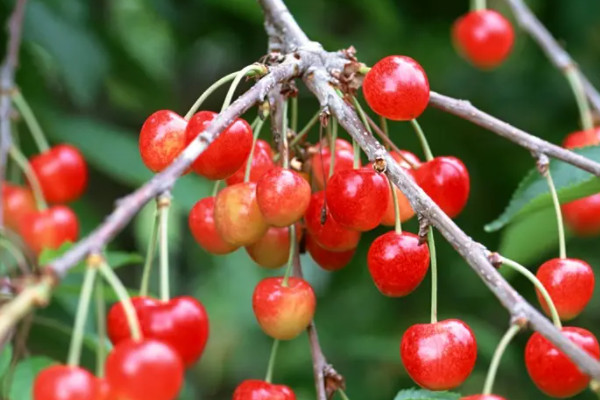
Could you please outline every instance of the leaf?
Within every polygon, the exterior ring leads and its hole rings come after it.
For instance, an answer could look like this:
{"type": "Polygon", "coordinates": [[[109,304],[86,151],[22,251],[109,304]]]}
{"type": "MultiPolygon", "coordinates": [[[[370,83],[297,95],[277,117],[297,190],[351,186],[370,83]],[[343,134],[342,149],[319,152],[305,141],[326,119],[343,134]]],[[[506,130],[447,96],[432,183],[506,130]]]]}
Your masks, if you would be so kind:
{"type": "Polygon", "coordinates": [[[11,343],[7,343],[4,347],[0,353],[0,378],[4,376],[8,369],[12,360],[13,351],[11,343]]]}
{"type": "Polygon", "coordinates": [[[33,357],[29,357],[18,363],[12,376],[12,380],[9,391],[9,400],[32,400],[32,389],[35,378],[41,370],[55,363],[55,361],[47,357],[42,357],[37,356],[33,357]]]}
{"type": "MultiPolygon", "coordinates": [[[[535,211],[553,206],[546,179],[535,168],[526,175],[517,188],[504,212],[494,221],[485,226],[485,230],[489,232],[497,231],[519,216],[535,211]]],[[[596,193],[600,192],[600,179],[585,171],[561,161],[553,160],[550,164],[550,171],[561,203],[570,201],[596,193]]],[[[577,153],[595,161],[600,161],[600,145],[573,150],[577,153]]]]}
{"type": "Polygon", "coordinates": [[[461,397],[459,394],[448,392],[434,392],[422,389],[407,389],[399,392],[393,400],[457,400],[461,397]]]}

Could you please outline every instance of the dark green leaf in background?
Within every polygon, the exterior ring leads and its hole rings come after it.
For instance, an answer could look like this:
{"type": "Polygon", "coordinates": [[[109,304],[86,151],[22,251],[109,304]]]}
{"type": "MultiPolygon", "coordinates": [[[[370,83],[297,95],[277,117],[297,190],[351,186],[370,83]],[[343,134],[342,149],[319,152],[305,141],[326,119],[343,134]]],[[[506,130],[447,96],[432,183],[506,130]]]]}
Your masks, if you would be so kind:
{"type": "Polygon", "coordinates": [[[43,369],[55,363],[51,358],[35,356],[24,359],[18,363],[11,378],[11,383],[9,391],[9,400],[32,400],[32,395],[33,383],[38,373],[43,369]]]}
{"type": "Polygon", "coordinates": [[[393,400],[457,400],[461,397],[459,394],[448,392],[434,392],[423,389],[407,389],[399,392],[393,400]]]}
{"type": "Polygon", "coordinates": [[[13,356],[13,349],[11,344],[7,342],[4,346],[4,347],[0,353],[0,379],[4,376],[7,371],[13,356]]]}

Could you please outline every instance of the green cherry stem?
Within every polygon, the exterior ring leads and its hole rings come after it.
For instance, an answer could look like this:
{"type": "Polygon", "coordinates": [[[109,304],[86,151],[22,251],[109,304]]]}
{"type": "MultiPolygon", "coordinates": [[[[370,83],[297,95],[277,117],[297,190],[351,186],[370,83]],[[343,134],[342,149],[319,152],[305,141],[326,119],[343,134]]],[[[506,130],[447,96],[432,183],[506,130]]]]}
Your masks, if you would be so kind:
{"type": "Polygon", "coordinates": [[[572,65],[564,69],[564,74],[568,81],[574,94],[579,111],[583,130],[587,131],[593,129],[593,121],[591,109],[586,97],[583,85],[577,68],[573,65],[572,65]]]}
{"type": "Polygon", "coordinates": [[[471,0],[471,11],[478,11],[485,10],[487,6],[486,4],[486,0],[471,0]]]}
{"type": "Polygon", "coordinates": [[[292,147],[298,144],[302,138],[306,136],[319,119],[320,113],[320,111],[317,111],[309,121],[302,129],[301,131],[297,133],[295,137],[289,142],[289,146],[292,147]]]}
{"type": "MultiPolygon", "coordinates": [[[[214,183],[211,196],[214,197],[218,194],[220,187],[223,181],[224,180],[218,180],[214,183]]],[[[252,150],[253,148],[255,146],[252,146],[252,150]]]]}
{"type": "Polygon", "coordinates": [[[401,218],[397,192],[396,193],[395,186],[389,178],[387,178],[390,190],[391,190],[393,201],[394,206],[395,226],[395,231],[397,234],[401,234],[402,232],[401,218]]]}
{"type": "Polygon", "coordinates": [[[426,137],[420,125],[416,119],[413,119],[410,121],[415,131],[420,142],[425,155],[427,161],[431,161],[434,157],[426,137]]]}
{"type": "Polygon", "coordinates": [[[9,153],[14,162],[18,165],[25,175],[31,186],[38,210],[44,210],[48,207],[44,197],[42,189],[38,179],[33,170],[28,160],[22,152],[15,146],[11,146],[9,153]]]}
{"type": "Polygon", "coordinates": [[[343,400],[349,400],[349,399],[344,390],[343,389],[339,389],[337,390],[340,395],[340,396],[342,399],[343,400]]]}
{"type": "Polygon", "coordinates": [[[265,380],[267,383],[271,383],[273,375],[276,358],[280,341],[276,339],[275,339],[273,343],[268,363],[267,371],[266,375],[265,380]]]}
{"type": "Polygon", "coordinates": [[[500,341],[494,353],[486,378],[484,385],[483,391],[482,395],[491,395],[496,375],[501,359],[507,347],[512,340],[521,329],[520,325],[512,324],[506,332],[500,341]]]}
{"type": "Polygon", "coordinates": [[[96,366],[96,375],[100,378],[102,378],[104,374],[104,368],[107,351],[106,346],[107,338],[105,317],[106,313],[104,294],[104,284],[101,280],[97,280],[95,287],[96,319],[97,335],[98,345],[97,343],[96,366]]]}
{"type": "Polygon", "coordinates": [[[244,177],[244,183],[249,182],[252,164],[252,162],[254,155],[256,145],[260,132],[265,121],[261,120],[262,119],[257,119],[256,124],[253,128],[254,135],[253,136],[253,140],[250,153],[247,160],[246,165],[244,177]]]}
{"type": "Polygon", "coordinates": [[[283,102],[282,119],[281,145],[281,149],[280,153],[282,154],[282,167],[285,169],[289,169],[289,151],[287,135],[288,127],[288,102],[287,100],[283,102]]]}
{"type": "Polygon", "coordinates": [[[297,241],[296,236],[296,229],[295,224],[289,225],[290,246],[287,264],[286,271],[282,282],[282,286],[287,287],[288,285],[289,278],[291,274],[293,267],[293,263],[294,257],[296,250],[297,241]]]}
{"type": "Polygon", "coordinates": [[[243,78],[249,74],[252,75],[258,74],[259,75],[264,74],[268,72],[265,66],[257,64],[252,64],[244,68],[237,73],[234,78],[227,93],[221,109],[221,112],[225,110],[231,103],[236,90],[239,84],[243,78]]]}
{"type": "MultiPolygon", "coordinates": [[[[9,240],[5,238],[0,238],[0,247],[8,252],[14,259],[18,266],[25,266],[28,264],[27,260],[19,248],[9,240]]],[[[6,272],[8,273],[8,269],[6,272]]]]}
{"type": "MultiPolygon", "coordinates": [[[[381,128],[380,128],[384,135],[389,138],[389,130],[387,120],[385,117],[380,117],[380,122],[381,128]]],[[[384,145],[387,151],[389,152],[390,150],[390,146],[388,141],[386,141],[384,145]]]]}
{"type": "Polygon", "coordinates": [[[330,162],[328,174],[328,177],[331,177],[333,175],[335,166],[336,158],[336,145],[338,133],[338,127],[337,120],[333,119],[330,124],[328,124],[329,143],[330,147],[330,162]]]}
{"type": "Polygon", "coordinates": [[[97,272],[95,267],[88,266],[86,270],[77,308],[76,313],[74,327],[71,339],[67,362],[68,365],[72,367],[78,366],[80,362],[82,346],[83,342],[85,325],[89,309],[90,302],[94,287],[94,280],[97,272]]]}
{"type": "Polygon", "coordinates": [[[428,240],[428,245],[430,253],[431,265],[431,282],[432,286],[431,293],[431,322],[432,324],[437,322],[437,298],[438,286],[437,279],[438,281],[437,272],[437,260],[435,243],[433,231],[433,227],[429,227],[427,236],[428,240]]]}
{"type": "Polygon", "coordinates": [[[297,96],[293,96],[295,97],[291,97],[290,103],[291,101],[290,126],[291,130],[295,133],[296,133],[298,126],[298,100],[297,96]]]}
{"type": "Polygon", "coordinates": [[[140,290],[140,296],[147,296],[149,292],[149,285],[152,268],[157,246],[159,227],[160,226],[158,209],[155,209],[151,229],[151,233],[146,254],[141,283],[140,290]]]}
{"type": "Polygon", "coordinates": [[[169,211],[171,203],[170,193],[162,193],[157,200],[157,205],[159,217],[159,240],[160,246],[159,250],[160,272],[160,296],[162,301],[166,302],[170,299],[169,280],[169,261],[168,238],[168,223],[169,211]]]}
{"type": "Polygon", "coordinates": [[[566,258],[566,246],[565,233],[562,213],[558,196],[553,180],[550,173],[549,169],[544,172],[548,185],[549,189],[551,195],[556,216],[559,240],[559,256],[562,260],[566,258]]]}
{"type": "Polygon", "coordinates": [[[38,148],[41,153],[47,151],[50,147],[45,135],[31,108],[20,91],[16,91],[12,97],[13,102],[21,114],[27,125],[38,148]]]}

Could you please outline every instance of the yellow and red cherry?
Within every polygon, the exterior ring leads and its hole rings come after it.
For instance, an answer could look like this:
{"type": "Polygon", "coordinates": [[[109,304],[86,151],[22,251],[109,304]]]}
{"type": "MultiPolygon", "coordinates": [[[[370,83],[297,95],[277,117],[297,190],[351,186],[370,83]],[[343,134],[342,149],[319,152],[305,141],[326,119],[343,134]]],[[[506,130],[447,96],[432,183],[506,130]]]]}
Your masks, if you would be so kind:
{"type": "Polygon", "coordinates": [[[13,230],[17,231],[24,216],[37,211],[36,203],[31,190],[25,187],[14,185],[4,182],[2,187],[3,216],[5,225],[13,230]]]}
{"type": "MultiPolygon", "coordinates": [[[[250,182],[258,182],[266,172],[276,167],[273,161],[273,156],[271,147],[268,142],[261,139],[257,139],[252,157],[249,179],[250,182]]],[[[232,175],[226,179],[226,184],[231,185],[243,182],[245,177],[245,173],[247,164],[247,158],[240,168],[232,175]]]]}
{"type": "Polygon", "coordinates": [[[258,182],[256,188],[256,199],[259,207],[266,221],[271,225],[278,227],[285,227],[301,219],[305,212],[309,204],[311,196],[311,188],[308,182],[301,176],[292,170],[280,168],[275,168],[266,172],[258,182]]]}
{"type": "Polygon", "coordinates": [[[27,213],[22,219],[19,230],[24,242],[28,245],[31,250],[37,254],[41,253],[45,249],[56,249],[66,242],[73,242],[77,240],[79,233],[79,223],[76,215],[68,206],[57,205],[44,210],[27,213]]]}
{"type": "Polygon", "coordinates": [[[356,248],[344,251],[338,252],[331,251],[324,248],[320,245],[308,234],[306,237],[306,249],[309,253],[317,265],[328,271],[336,271],[341,269],[350,263],[356,251],[356,248]]]}
{"type": "MultiPolygon", "coordinates": [[[[269,227],[265,234],[256,242],[246,247],[246,250],[250,257],[261,267],[272,269],[276,269],[285,265],[289,258],[290,242],[290,238],[289,227],[269,227]]],[[[296,237],[297,243],[301,241],[303,233],[302,227],[300,223],[296,223],[295,227],[296,231],[296,237]]]]}
{"type": "Polygon", "coordinates": [[[159,110],[148,117],[141,128],[139,139],[139,149],[142,160],[149,169],[154,172],[160,172],[172,163],[186,147],[186,137],[185,133],[187,125],[187,121],[175,112],[168,110],[159,110]]]}

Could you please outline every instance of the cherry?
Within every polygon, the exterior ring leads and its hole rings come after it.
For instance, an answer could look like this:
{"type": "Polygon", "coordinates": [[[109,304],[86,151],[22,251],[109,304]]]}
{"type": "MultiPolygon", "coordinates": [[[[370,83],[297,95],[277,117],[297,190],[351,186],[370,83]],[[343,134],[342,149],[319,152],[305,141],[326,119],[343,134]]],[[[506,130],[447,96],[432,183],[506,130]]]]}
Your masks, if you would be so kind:
{"type": "MultiPolygon", "coordinates": [[[[548,292],[556,308],[561,319],[568,320],[576,317],[583,310],[590,300],[594,290],[595,280],[594,273],[589,264],[581,260],[575,259],[564,259],[556,258],[543,263],[538,270],[536,275],[548,292]]],[[[550,315],[549,307],[538,290],[537,297],[545,312],[550,315]]]]}
{"type": "Polygon", "coordinates": [[[295,172],[287,169],[275,168],[265,173],[258,182],[256,188],[256,197],[258,205],[266,221],[271,225],[282,227],[288,226],[302,218],[309,204],[311,195],[311,188],[309,184],[305,179],[295,172]]]}
{"type": "Polygon", "coordinates": [[[377,62],[366,75],[363,82],[363,93],[366,101],[373,111],[386,118],[393,120],[411,120],[418,117],[426,108],[429,100],[429,84],[427,76],[420,64],[410,57],[394,55],[383,58],[377,62]]]}
{"type": "Polygon", "coordinates": [[[326,192],[328,208],[335,221],[346,228],[361,231],[368,231],[379,225],[388,206],[388,195],[390,191],[386,178],[372,169],[366,168],[345,170],[334,173],[328,182],[326,192]]]}
{"type": "MultiPolygon", "coordinates": [[[[289,227],[270,227],[262,237],[256,242],[246,247],[246,250],[250,257],[259,265],[266,268],[276,269],[286,264],[289,257],[290,242],[289,227]]],[[[302,226],[298,223],[296,225],[296,238],[299,243],[302,236],[302,226]]]]}
{"type": "Polygon", "coordinates": [[[564,139],[563,143],[563,147],[570,149],[580,148],[588,146],[600,145],[600,127],[597,127],[591,130],[586,130],[578,131],[571,133],[564,139]]]}
{"type": "MultiPolygon", "coordinates": [[[[536,331],[528,340],[525,350],[525,364],[531,378],[537,387],[546,394],[553,397],[562,398],[574,396],[585,389],[589,383],[590,377],[579,370],[575,364],[549,341],[536,331]]],[[[600,347],[594,335],[585,329],[574,327],[563,327],[562,332],[567,338],[580,347],[596,359],[600,359],[600,347]]]]}
{"type": "Polygon", "coordinates": [[[115,400],[115,398],[106,379],[97,379],[98,389],[98,395],[96,400],[115,400]]]}
{"type": "Polygon", "coordinates": [[[4,182],[2,189],[3,213],[5,225],[14,230],[18,230],[20,224],[25,215],[36,211],[37,209],[35,201],[31,191],[27,188],[11,184],[4,182]]]}
{"type": "MultiPolygon", "coordinates": [[[[192,164],[192,169],[197,173],[209,179],[217,180],[227,178],[237,171],[243,164],[251,149],[253,138],[252,130],[249,124],[245,120],[238,118],[217,137],[192,164]]],[[[186,145],[195,140],[211,123],[218,114],[208,111],[200,111],[190,119],[185,132],[186,140],[186,145]]]]}
{"type": "Polygon", "coordinates": [[[259,380],[245,380],[237,387],[233,395],[233,400],[296,400],[296,397],[293,391],[288,387],[284,385],[277,385],[259,380]]]}
{"type": "MultiPolygon", "coordinates": [[[[254,151],[252,157],[249,179],[250,182],[258,182],[266,172],[274,168],[275,168],[272,151],[269,143],[259,138],[256,142],[254,151]]],[[[247,164],[247,158],[237,171],[232,175],[226,179],[226,184],[231,185],[243,182],[245,177],[245,173],[247,164]]]]}
{"type": "Polygon", "coordinates": [[[139,148],[142,160],[149,169],[154,172],[160,172],[170,165],[173,161],[186,147],[186,139],[185,132],[187,125],[187,121],[175,112],[168,110],[159,110],[148,117],[141,128],[139,139],[139,148]]]}
{"type": "Polygon", "coordinates": [[[223,255],[230,253],[239,248],[224,241],[216,229],[214,218],[214,213],[215,197],[208,197],[198,201],[190,211],[188,219],[188,223],[191,233],[198,244],[205,250],[210,253],[223,255]]]}
{"type": "Polygon", "coordinates": [[[493,68],[501,64],[508,56],[512,49],[514,41],[514,31],[510,22],[501,14],[493,10],[484,10],[472,11],[461,17],[454,23],[452,31],[454,41],[460,53],[473,64],[478,67],[486,69],[493,68]]]}
{"type": "MultiPolygon", "coordinates": [[[[209,322],[205,307],[193,297],[184,296],[174,298],[166,302],[146,297],[133,297],[132,301],[139,320],[142,333],[145,338],[157,340],[163,342],[176,351],[185,365],[190,367],[202,354],[208,338],[209,330],[209,322]]],[[[130,332],[124,310],[121,303],[115,303],[109,312],[107,319],[108,333],[112,343],[116,345],[130,338],[130,332]]]]}
{"type": "MultiPolygon", "coordinates": [[[[322,142],[314,147],[316,152],[311,159],[311,168],[312,174],[319,188],[323,188],[327,179],[328,179],[331,161],[331,153],[330,146],[322,142]]],[[[349,170],[354,168],[354,156],[352,144],[345,140],[341,139],[336,139],[335,146],[334,173],[344,170],[349,170]]]]}
{"type": "Polygon", "coordinates": [[[503,397],[502,397],[495,395],[489,395],[480,394],[476,395],[473,395],[465,397],[462,397],[461,400],[507,400],[503,397]]]}
{"type": "Polygon", "coordinates": [[[458,319],[451,319],[428,324],[417,324],[410,327],[403,335],[400,348],[402,361],[410,377],[419,385],[430,390],[446,390],[454,388],[463,383],[470,374],[475,364],[477,353],[477,346],[475,337],[468,325],[458,319]]]}
{"type": "Polygon", "coordinates": [[[331,251],[346,251],[356,248],[360,239],[360,232],[347,229],[336,222],[329,211],[328,207],[325,207],[325,220],[322,224],[323,211],[325,196],[324,190],[315,193],[311,196],[311,200],[305,214],[306,229],[318,243],[324,248],[331,251]]]}
{"type": "Polygon", "coordinates": [[[44,248],[57,249],[64,243],[68,241],[74,242],[78,238],[79,230],[79,225],[77,217],[71,209],[65,206],[57,205],[41,211],[37,211],[26,214],[22,219],[20,226],[20,233],[25,243],[38,255],[44,248]]]}
{"type": "Polygon", "coordinates": [[[349,250],[340,252],[336,252],[328,250],[319,245],[310,235],[306,235],[306,248],[315,262],[322,268],[329,271],[335,271],[343,268],[350,262],[356,251],[356,247],[349,250]]]}
{"type": "Polygon", "coordinates": [[[426,275],[429,266],[430,256],[428,246],[424,243],[420,245],[418,236],[409,232],[398,233],[393,230],[380,236],[374,240],[369,249],[367,257],[367,262],[370,273],[376,286],[382,294],[394,297],[406,296],[418,287],[426,275]]]}
{"type": "Polygon", "coordinates": [[[89,372],[79,367],[74,367],[63,365],[53,365],[42,370],[36,377],[33,387],[33,400],[97,400],[99,395],[99,384],[97,379],[89,372]]]}
{"type": "Polygon", "coordinates": [[[252,304],[255,315],[260,326],[267,335],[280,340],[289,340],[295,338],[308,327],[314,315],[316,304],[315,294],[309,283],[300,278],[290,277],[286,286],[282,285],[284,278],[279,277],[265,278],[258,283],[254,291],[252,304]]]}
{"type": "Polygon", "coordinates": [[[235,246],[245,246],[253,244],[261,238],[268,229],[268,225],[259,209],[256,199],[256,183],[249,182],[231,185],[225,188],[216,196],[214,208],[214,216],[216,229],[225,242],[235,246]]]}
{"type": "Polygon", "coordinates": [[[39,182],[45,199],[51,203],[63,203],[72,201],[80,197],[86,188],[88,179],[88,172],[87,163],[77,148],[73,146],[65,144],[61,144],[31,158],[30,161],[31,166],[39,182]]]}
{"type": "Polygon", "coordinates": [[[470,185],[470,180],[468,170],[462,162],[457,158],[444,156],[434,158],[430,161],[424,163],[417,169],[414,172],[415,179],[418,184],[447,215],[452,218],[457,216],[463,209],[469,197],[470,185]]]}

